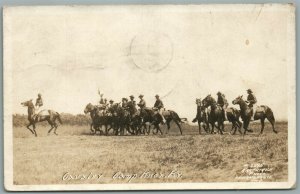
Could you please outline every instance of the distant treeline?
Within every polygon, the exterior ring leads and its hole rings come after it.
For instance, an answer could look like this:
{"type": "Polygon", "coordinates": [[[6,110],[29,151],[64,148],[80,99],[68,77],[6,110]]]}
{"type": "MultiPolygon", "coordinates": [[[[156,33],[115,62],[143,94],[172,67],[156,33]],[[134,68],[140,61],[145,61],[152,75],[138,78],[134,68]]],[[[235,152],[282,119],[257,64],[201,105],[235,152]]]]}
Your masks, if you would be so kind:
{"type": "MultiPolygon", "coordinates": [[[[64,125],[89,125],[91,122],[90,116],[89,115],[79,114],[75,115],[67,113],[61,113],[61,118],[64,125]]],[[[16,127],[24,126],[28,124],[29,123],[27,115],[21,114],[14,114],[13,117],[13,126],[16,127]]],[[[40,125],[45,126],[49,124],[46,122],[41,122],[37,124],[40,125]]]]}

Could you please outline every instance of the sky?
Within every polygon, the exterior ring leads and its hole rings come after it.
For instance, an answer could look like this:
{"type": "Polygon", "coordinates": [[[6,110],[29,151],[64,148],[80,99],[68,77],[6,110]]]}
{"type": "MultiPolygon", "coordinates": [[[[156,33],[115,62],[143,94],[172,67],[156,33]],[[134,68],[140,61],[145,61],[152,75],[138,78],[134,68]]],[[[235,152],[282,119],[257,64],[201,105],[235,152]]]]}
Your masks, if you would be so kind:
{"type": "Polygon", "coordinates": [[[44,102],[44,108],[66,113],[81,114],[88,103],[97,104],[99,100],[98,89],[103,93],[105,98],[120,102],[122,98],[133,94],[138,102],[138,94],[143,94],[148,107],[153,106],[156,94],[160,95],[166,108],[175,111],[182,117],[193,119],[196,114],[195,98],[203,98],[209,94],[217,98],[216,92],[220,91],[225,94],[231,106],[239,108],[231,103],[233,99],[240,95],[247,96],[246,90],[251,88],[258,101],[257,105],[268,105],[274,112],[275,118],[282,120],[287,120],[288,88],[288,70],[290,54],[287,49],[290,40],[288,34],[290,11],[288,6],[261,5],[219,6],[188,6],[89,6],[8,8],[4,12],[5,43],[4,48],[6,52],[4,66],[12,66],[13,76],[12,93],[13,113],[27,114],[27,110],[19,104],[27,100],[37,98],[37,94],[41,92],[44,102]]]}

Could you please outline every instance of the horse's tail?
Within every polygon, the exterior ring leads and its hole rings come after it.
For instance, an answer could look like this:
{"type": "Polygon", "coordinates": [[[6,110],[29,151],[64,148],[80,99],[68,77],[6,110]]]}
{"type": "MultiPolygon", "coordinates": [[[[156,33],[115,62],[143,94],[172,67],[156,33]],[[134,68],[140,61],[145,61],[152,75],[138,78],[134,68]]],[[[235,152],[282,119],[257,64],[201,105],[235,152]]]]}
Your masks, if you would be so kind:
{"type": "Polygon", "coordinates": [[[170,111],[170,113],[172,117],[172,119],[177,121],[181,123],[185,123],[187,120],[187,118],[180,118],[178,114],[174,111],[170,111]]]}
{"type": "Polygon", "coordinates": [[[57,117],[57,118],[60,124],[62,124],[62,122],[60,114],[57,112],[56,111],[57,117]]]}

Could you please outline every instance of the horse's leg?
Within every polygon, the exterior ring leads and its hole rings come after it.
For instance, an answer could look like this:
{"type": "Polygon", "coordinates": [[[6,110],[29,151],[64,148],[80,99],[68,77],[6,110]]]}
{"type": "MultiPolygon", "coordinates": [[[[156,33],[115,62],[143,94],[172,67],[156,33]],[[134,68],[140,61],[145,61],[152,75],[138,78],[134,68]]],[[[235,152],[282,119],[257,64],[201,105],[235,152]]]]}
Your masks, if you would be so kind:
{"type": "Polygon", "coordinates": [[[58,127],[57,123],[54,121],[54,128],[55,126],[54,133],[56,135],[58,135],[56,131],[58,127]]]}
{"type": "Polygon", "coordinates": [[[37,134],[35,128],[36,128],[35,123],[31,124],[33,125],[33,130],[36,137],[37,137],[37,134]]]}
{"type": "Polygon", "coordinates": [[[182,130],[180,125],[178,121],[176,120],[174,120],[180,131],[180,132],[182,136],[182,130]]]}
{"type": "Polygon", "coordinates": [[[49,123],[51,127],[48,131],[48,136],[54,127],[55,126],[50,123],[50,122],[47,123],[49,123]]]}
{"type": "Polygon", "coordinates": [[[243,123],[241,121],[237,120],[238,126],[238,130],[240,134],[242,134],[241,127],[242,129],[243,123]]]}
{"type": "Polygon", "coordinates": [[[260,119],[261,123],[261,129],[260,134],[262,134],[264,129],[264,124],[265,118],[264,117],[260,119]]]}
{"type": "Polygon", "coordinates": [[[168,120],[166,121],[167,127],[166,134],[170,133],[169,132],[170,126],[170,121],[168,120]]]}
{"type": "Polygon", "coordinates": [[[160,129],[159,128],[159,123],[154,123],[154,129],[152,131],[153,134],[156,135],[160,129]],[[156,130],[157,131],[154,130],[155,128],[156,130]]]}
{"type": "Polygon", "coordinates": [[[244,122],[244,127],[243,125],[244,129],[244,136],[246,133],[246,131],[251,131],[247,129],[249,128],[248,127],[250,122],[250,118],[245,121],[244,122]]]}
{"type": "Polygon", "coordinates": [[[201,133],[201,122],[198,120],[199,133],[200,135],[201,133]]]}
{"type": "Polygon", "coordinates": [[[211,128],[212,126],[211,133],[212,134],[214,134],[214,130],[215,124],[214,122],[211,122],[211,128]]]}
{"type": "Polygon", "coordinates": [[[275,129],[275,120],[273,115],[269,116],[267,114],[267,120],[271,123],[272,127],[274,133],[278,133],[275,129]]]}
{"type": "Polygon", "coordinates": [[[235,119],[234,121],[233,119],[232,124],[231,134],[234,135],[236,134],[237,126],[235,119]],[[234,131],[232,134],[233,129],[234,131]]]}
{"type": "Polygon", "coordinates": [[[218,122],[218,127],[217,127],[220,134],[223,135],[223,129],[222,129],[224,126],[223,127],[223,123],[220,119],[218,122]]]}
{"type": "Polygon", "coordinates": [[[105,134],[107,137],[108,133],[108,126],[106,125],[104,125],[105,129],[105,134]]]}
{"type": "Polygon", "coordinates": [[[158,134],[158,130],[161,134],[162,136],[163,134],[163,133],[159,126],[159,124],[157,124],[157,132],[158,134]]]}
{"type": "Polygon", "coordinates": [[[26,127],[28,128],[26,129],[29,129],[32,134],[34,134],[33,130],[31,130],[30,126],[32,125],[31,121],[26,127]]]}

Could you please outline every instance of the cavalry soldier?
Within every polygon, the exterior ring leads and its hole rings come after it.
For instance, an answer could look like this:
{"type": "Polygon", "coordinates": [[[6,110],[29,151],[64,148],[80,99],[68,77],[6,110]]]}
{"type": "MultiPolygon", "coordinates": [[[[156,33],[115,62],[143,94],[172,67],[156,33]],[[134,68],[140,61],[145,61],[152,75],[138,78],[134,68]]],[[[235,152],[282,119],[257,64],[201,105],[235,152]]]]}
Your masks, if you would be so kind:
{"type": "Polygon", "coordinates": [[[222,108],[224,120],[227,120],[227,115],[226,117],[225,111],[228,106],[228,101],[226,99],[224,94],[223,94],[219,91],[217,94],[218,98],[217,99],[217,104],[222,108]]]}
{"type": "Polygon", "coordinates": [[[257,102],[256,98],[253,94],[252,90],[250,89],[248,89],[247,92],[248,94],[246,103],[248,103],[248,107],[251,108],[252,113],[251,120],[254,120],[253,107],[257,102]]]}
{"type": "Polygon", "coordinates": [[[43,102],[41,94],[39,92],[38,97],[36,100],[35,107],[35,108],[37,112],[42,105],[43,107],[43,102]]]}
{"type": "Polygon", "coordinates": [[[126,98],[122,98],[122,108],[126,108],[127,107],[128,99],[126,98]]]}
{"type": "Polygon", "coordinates": [[[113,100],[111,99],[109,102],[109,104],[107,108],[108,113],[112,114],[113,113],[113,109],[114,105],[115,105],[113,100]]]}
{"type": "Polygon", "coordinates": [[[252,106],[257,103],[256,97],[253,95],[253,93],[251,89],[248,89],[247,92],[248,94],[246,103],[249,103],[248,107],[249,106],[250,108],[254,107],[252,106]]]}
{"type": "Polygon", "coordinates": [[[109,108],[113,107],[114,103],[115,102],[111,99],[109,102],[108,108],[109,108]]]}
{"type": "Polygon", "coordinates": [[[136,106],[136,101],[135,103],[134,97],[132,94],[130,97],[130,100],[127,104],[127,108],[129,108],[129,111],[132,117],[137,111],[136,106]]]}
{"type": "Polygon", "coordinates": [[[156,101],[154,105],[155,106],[153,107],[158,109],[158,113],[159,113],[163,120],[162,122],[165,123],[166,120],[165,119],[162,113],[164,108],[163,102],[160,100],[159,95],[154,96],[156,97],[156,101]]]}
{"type": "Polygon", "coordinates": [[[143,109],[146,108],[146,103],[144,99],[143,100],[143,95],[141,95],[143,94],[139,95],[140,101],[137,105],[141,108],[139,109],[143,109]]]}

